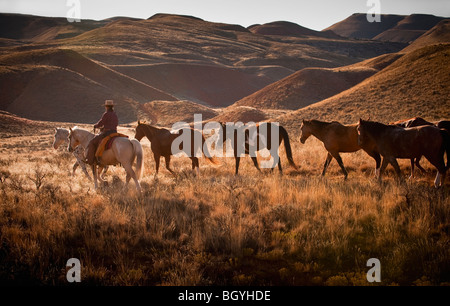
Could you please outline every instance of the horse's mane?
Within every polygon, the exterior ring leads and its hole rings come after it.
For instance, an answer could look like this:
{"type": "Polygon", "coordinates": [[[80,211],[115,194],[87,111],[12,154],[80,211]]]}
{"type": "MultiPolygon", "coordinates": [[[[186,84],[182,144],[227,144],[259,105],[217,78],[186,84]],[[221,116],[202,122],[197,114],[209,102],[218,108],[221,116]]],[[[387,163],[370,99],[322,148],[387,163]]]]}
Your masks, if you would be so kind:
{"type": "Polygon", "coordinates": [[[337,121],[333,121],[329,122],[317,120],[315,119],[309,120],[310,123],[323,127],[328,126],[331,124],[340,124],[341,126],[341,123],[337,121]]]}

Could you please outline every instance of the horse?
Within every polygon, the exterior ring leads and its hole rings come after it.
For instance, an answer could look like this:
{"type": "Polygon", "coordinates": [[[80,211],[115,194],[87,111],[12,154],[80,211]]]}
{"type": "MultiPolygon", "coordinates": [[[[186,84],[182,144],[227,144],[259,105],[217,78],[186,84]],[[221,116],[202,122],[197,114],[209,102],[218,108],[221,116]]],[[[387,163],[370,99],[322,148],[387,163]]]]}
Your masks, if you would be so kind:
{"type": "MultiPolygon", "coordinates": [[[[415,117],[409,119],[396,121],[391,123],[390,124],[399,126],[405,128],[415,127],[418,126],[427,125],[431,126],[435,124],[424,119],[420,117],[415,117]]],[[[414,174],[414,165],[416,165],[423,173],[426,172],[424,168],[420,165],[420,158],[418,159],[412,159],[411,162],[411,170],[412,168],[411,177],[409,178],[413,178],[414,174]]]]}
{"type": "Polygon", "coordinates": [[[395,122],[389,123],[392,125],[396,125],[404,128],[408,128],[417,126],[428,125],[434,125],[434,123],[428,121],[420,117],[416,117],[408,119],[404,120],[400,120],[395,122]]]}
{"type": "MultiPolygon", "coordinates": [[[[288,134],[286,130],[283,126],[273,123],[267,122],[263,122],[255,124],[255,129],[252,130],[251,126],[244,126],[242,131],[244,134],[244,144],[238,144],[238,127],[234,126],[228,126],[225,122],[220,122],[222,132],[219,137],[218,142],[224,143],[229,139],[233,139],[232,146],[235,159],[235,175],[238,175],[241,154],[238,152],[239,148],[243,149],[243,153],[250,156],[256,169],[261,173],[261,171],[255,154],[249,154],[257,152],[249,152],[251,151],[250,140],[257,144],[255,151],[258,151],[264,149],[272,150],[274,144],[277,151],[283,140],[285,146],[286,156],[290,166],[298,171],[298,168],[293,159],[291,146],[288,134]],[[272,128],[277,132],[278,143],[273,143],[272,136],[272,128]]],[[[280,173],[282,173],[281,161],[279,157],[272,166],[272,172],[276,164],[277,165],[280,173]]]]}
{"type": "MultiPolygon", "coordinates": [[[[328,153],[325,162],[322,173],[322,176],[324,176],[329,165],[333,158],[335,158],[339,165],[344,175],[344,179],[347,179],[348,173],[344,165],[339,153],[349,153],[358,151],[362,148],[358,144],[358,139],[357,124],[349,125],[344,125],[336,121],[327,122],[316,120],[303,120],[300,128],[301,132],[300,138],[300,142],[304,144],[308,138],[312,135],[322,141],[328,153]]],[[[376,160],[376,174],[381,164],[381,159],[380,155],[376,149],[377,147],[367,148],[366,153],[376,160]]]]}
{"type": "Polygon", "coordinates": [[[443,129],[445,129],[449,134],[450,132],[450,121],[448,120],[442,120],[435,123],[435,124],[438,128],[443,129]]]}
{"type": "Polygon", "coordinates": [[[447,169],[449,168],[450,140],[450,136],[446,131],[433,126],[428,125],[408,128],[404,128],[394,125],[387,125],[377,122],[360,120],[358,126],[358,143],[363,149],[367,146],[372,146],[375,144],[383,158],[379,177],[380,183],[383,171],[389,163],[393,166],[399,179],[402,180],[400,169],[396,159],[400,158],[415,159],[423,156],[438,170],[434,184],[436,188],[443,186],[447,169]],[[447,167],[444,161],[444,152],[447,152],[447,167]]]}
{"type": "MultiPolygon", "coordinates": [[[[89,174],[86,167],[86,163],[84,162],[85,156],[85,149],[81,146],[77,146],[72,153],[76,159],[76,161],[73,166],[72,176],[74,176],[77,169],[79,165],[88,179],[92,182],[92,179],[89,174]]],[[[52,145],[55,150],[65,141],[68,140],[69,133],[69,129],[59,128],[55,128],[54,141],[52,145]]],[[[108,167],[104,167],[101,177],[103,179],[108,167]]]]}
{"type": "MultiPolygon", "coordinates": [[[[143,137],[147,137],[151,144],[151,148],[154,156],[156,172],[155,176],[158,174],[161,155],[165,158],[165,162],[166,168],[172,175],[176,175],[174,171],[170,168],[170,161],[173,154],[172,149],[172,144],[175,139],[180,136],[183,136],[183,133],[189,133],[190,137],[190,143],[195,144],[194,138],[201,139],[202,148],[205,141],[205,139],[201,131],[199,131],[191,127],[181,129],[175,133],[171,133],[170,129],[155,126],[138,121],[138,124],[135,130],[135,137],[139,142],[143,137]]],[[[197,169],[197,175],[199,175],[199,160],[196,154],[198,148],[191,144],[191,151],[186,148],[183,149],[183,144],[180,144],[179,149],[188,155],[192,162],[192,170],[197,169]]],[[[205,155],[212,164],[217,164],[216,160],[210,156],[209,152],[205,152],[205,155]]]]}
{"type": "MultiPolygon", "coordinates": [[[[141,194],[141,187],[139,182],[142,172],[144,160],[143,151],[140,142],[135,139],[130,140],[125,137],[118,137],[113,140],[111,148],[105,150],[99,161],[98,168],[99,166],[99,172],[105,167],[109,165],[115,165],[120,163],[124,168],[126,172],[126,186],[127,186],[131,178],[134,180],[138,193],[141,194]],[[133,170],[132,166],[135,159],[136,159],[136,171],[133,170]]],[[[88,131],[77,127],[69,128],[69,142],[68,149],[71,153],[77,146],[81,145],[86,150],[90,140],[96,135],[88,131]]],[[[94,184],[96,190],[98,188],[97,179],[97,164],[91,165],[94,178],[94,184]]]]}

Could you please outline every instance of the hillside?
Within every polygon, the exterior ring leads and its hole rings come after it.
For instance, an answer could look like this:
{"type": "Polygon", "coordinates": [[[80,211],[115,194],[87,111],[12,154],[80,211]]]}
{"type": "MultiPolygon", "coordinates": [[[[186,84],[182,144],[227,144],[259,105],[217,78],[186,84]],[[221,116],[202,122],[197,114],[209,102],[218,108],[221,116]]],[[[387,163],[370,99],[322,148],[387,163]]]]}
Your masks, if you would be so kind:
{"type": "Polygon", "coordinates": [[[407,45],[402,43],[352,40],[329,33],[313,31],[292,23],[278,22],[271,24],[297,33],[286,35],[268,35],[256,33],[239,25],[209,22],[192,16],[157,14],[146,20],[121,17],[107,19],[97,22],[86,20],[76,25],[69,23],[63,18],[56,18],[9,14],[1,14],[1,21],[9,27],[1,33],[0,48],[0,80],[3,93],[0,97],[0,109],[15,113],[23,117],[40,120],[92,123],[98,119],[98,106],[106,99],[116,99],[121,120],[134,122],[144,103],[155,101],[167,101],[186,100],[210,107],[225,107],[299,70],[312,67],[333,68],[350,65],[383,54],[397,52],[407,45]]]}
{"type": "Polygon", "coordinates": [[[109,20],[98,21],[90,20],[83,20],[83,22],[77,22],[69,23],[66,18],[53,18],[27,15],[0,13],[0,37],[31,42],[41,42],[53,39],[59,39],[73,37],[90,30],[103,26],[109,22],[109,20]]]}
{"type": "Polygon", "coordinates": [[[399,21],[396,26],[392,28],[381,33],[373,38],[375,40],[410,43],[412,42],[420,36],[443,20],[443,18],[431,15],[419,14],[412,14],[399,21]]]}
{"type": "Polygon", "coordinates": [[[412,51],[425,46],[440,43],[450,43],[450,19],[445,19],[440,22],[435,26],[431,29],[422,35],[404,49],[401,51],[406,52],[412,51]]]}
{"type": "Polygon", "coordinates": [[[4,65],[0,67],[0,86],[3,93],[0,100],[0,108],[21,116],[36,120],[82,122],[95,122],[101,114],[102,110],[100,106],[107,99],[114,99],[118,105],[118,113],[121,120],[129,121],[136,117],[134,103],[143,102],[153,99],[175,100],[177,99],[152,87],[111,70],[82,56],[76,52],[69,50],[38,50],[9,53],[0,55],[0,60],[4,65]]]}
{"type": "Polygon", "coordinates": [[[207,120],[215,117],[218,113],[217,111],[208,107],[189,101],[153,101],[143,104],[140,108],[139,118],[138,119],[147,121],[160,126],[170,127],[177,122],[184,122],[189,123],[194,120],[194,114],[202,114],[202,120],[207,120]]]}
{"type": "Polygon", "coordinates": [[[267,114],[263,111],[253,107],[245,106],[238,106],[221,113],[217,116],[212,118],[211,121],[220,122],[240,122],[244,123],[253,122],[259,122],[268,119],[267,114]]]}
{"type": "Polygon", "coordinates": [[[110,66],[114,70],[150,85],[181,100],[188,100],[212,106],[228,106],[233,102],[252,93],[257,90],[271,83],[273,80],[263,75],[251,74],[247,72],[220,66],[205,65],[185,63],[164,63],[162,64],[140,65],[126,65],[110,66]]]}
{"type": "Polygon", "coordinates": [[[321,32],[312,30],[291,22],[281,21],[277,21],[260,25],[260,24],[249,26],[248,30],[253,33],[263,35],[291,36],[303,37],[307,36],[311,36],[331,38],[338,38],[340,37],[331,31],[327,31],[321,32]]]}
{"type": "Polygon", "coordinates": [[[250,106],[262,109],[289,109],[293,110],[301,108],[320,101],[332,96],[352,87],[390,64],[402,55],[397,54],[387,54],[352,65],[338,68],[305,68],[277,82],[275,82],[252,94],[234,103],[230,108],[237,106],[250,106]]]}
{"type": "Polygon", "coordinates": [[[399,15],[394,15],[382,14],[380,18],[381,18],[381,22],[371,22],[373,23],[367,21],[367,15],[363,13],[355,13],[345,19],[330,26],[322,31],[332,31],[337,34],[344,37],[363,39],[371,39],[385,31],[397,25],[398,22],[405,18],[405,16],[399,15]]]}
{"type": "Polygon", "coordinates": [[[444,19],[445,18],[432,15],[422,14],[412,14],[408,16],[398,15],[393,15],[381,14],[381,22],[368,22],[366,14],[358,13],[352,15],[345,19],[323,30],[324,31],[332,31],[339,35],[346,37],[360,39],[368,39],[393,42],[405,43],[409,43],[413,41],[444,19]]]}
{"type": "Polygon", "coordinates": [[[383,122],[390,122],[405,118],[420,116],[432,120],[438,120],[444,118],[450,118],[450,85],[450,43],[425,47],[406,54],[378,73],[349,89],[322,101],[282,116],[275,119],[292,128],[298,128],[302,119],[336,120],[345,123],[354,123],[360,118],[369,118],[383,122]]]}

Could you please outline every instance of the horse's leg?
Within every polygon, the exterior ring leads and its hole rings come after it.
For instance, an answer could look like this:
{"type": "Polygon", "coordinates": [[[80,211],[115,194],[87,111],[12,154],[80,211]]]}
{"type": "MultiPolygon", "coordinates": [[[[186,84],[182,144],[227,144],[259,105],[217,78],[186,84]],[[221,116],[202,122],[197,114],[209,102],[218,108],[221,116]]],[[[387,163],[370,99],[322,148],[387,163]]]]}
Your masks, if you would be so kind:
{"type": "Polygon", "coordinates": [[[94,186],[96,190],[98,188],[97,177],[97,168],[95,164],[94,164],[91,166],[94,180],[94,186]]]}
{"type": "Polygon", "coordinates": [[[257,157],[251,157],[252,161],[253,161],[254,165],[259,172],[261,173],[261,170],[258,163],[257,157]]]}
{"type": "Polygon", "coordinates": [[[73,167],[72,176],[75,176],[75,172],[78,166],[79,166],[78,161],[74,163],[73,167]]]}
{"type": "Polygon", "coordinates": [[[446,168],[443,155],[441,156],[425,156],[431,164],[437,168],[437,174],[435,179],[434,184],[436,188],[439,188],[439,186],[443,186],[446,175],[446,168]]]}
{"type": "Polygon", "coordinates": [[[389,160],[385,157],[383,157],[381,167],[379,169],[379,175],[378,177],[380,184],[382,180],[382,175],[384,171],[388,165],[389,164],[389,160]]]}
{"type": "Polygon", "coordinates": [[[194,170],[196,167],[197,176],[201,175],[200,174],[199,167],[199,159],[197,157],[193,157],[191,158],[192,160],[192,169],[194,170]]]}
{"type": "Polygon", "coordinates": [[[376,177],[380,175],[381,161],[381,157],[379,153],[378,152],[374,152],[373,151],[372,156],[375,160],[376,162],[375,175],[376,177]]]}
{"type": "Polygon", "coordinates": [[[162,157],[158,154],[154,154],[155,166],[156,171],[155,173],[155,177],[158,173],[159,171],[160,157],[162,157]]]}
{"type": "Polygon", "coordinates": [[[419,170],[421,170],[422,173],[426,173],[426,171],[420,164],[421,157],[415,159],[415,164],[419,170]]]}
{"type": "Polygon", "coordinates": [[[166,168],[171,174],[175,176],[176,175],[174,171],[170,168],[170,163],[171,157],[172,156],[169,155],[165,156],[165,164],[166,168]]]}
{"type": "Polygon", "coordinates": [[[344,179],[346,180],[348,176],[348,173],[338,152],[333,152],[332,155],[337,161],[344,175],[344,179]]]}
{"type": "Polygon", "coordinates": [[[278,168],[281,175],[282,173],[282,168],[281,161],[282,160],[278,159],[278,168]]]}
{"type": "Polygon", "coordinates": [[[100,175],[100,176],[102,180],[105,180],[105,175],[108,169],[108,166],[104,166],[103,170],[100,175]]]}
{"type": "Polygon", "coordinates": [[[409,180],[412,180],[414,177],[414,167],[415,161],[414,163],[414,158],[413,158],[409,161],[411,161],[411,174],[409,178],[409,180]]]}
{"type": "Polygon", "coordinates": [[[78,163],[81,167],[83,171],[83,172],[87,178],[91,181],[92,181],[92,179],[89,174],[87,170],[86,165],[83,161],[80,160],[78,163]]]}
{"type": "Polygon", "coordinates": [[[326,160],[324,164],[322,175],[323,176],[325,176],[326,171],[333,157],[328,151],[327,155],[326,160]]]}
{"type": "Polygon", "coordinates": [[[404,180],[402,176],[400,168],[396,159],[397,158],[391,158],[389,162],[391,163],[394,168],[396,173],[399,180],[402,181],[404,180]]]}
{"type": "Polygon", "coordinates": [[[136,174],[132,168],[131,162],[130,164],[126,164],[122,166],[125,168],[127,175],[127,182],[126,186],[127,186],[130,179],[129,178],[129,177],[133,178],[134,181],[136,186],[137,191],[141,196],[141,187],[136,175],[136,174]]]}
{"type": "Polygon", "coordinates": [[[101,182],[105,182],[105,180],[102,176],[102,173],[104,169],[104,166],[100,166],[100,164],[97,169],[98,178],[101,182]]]}

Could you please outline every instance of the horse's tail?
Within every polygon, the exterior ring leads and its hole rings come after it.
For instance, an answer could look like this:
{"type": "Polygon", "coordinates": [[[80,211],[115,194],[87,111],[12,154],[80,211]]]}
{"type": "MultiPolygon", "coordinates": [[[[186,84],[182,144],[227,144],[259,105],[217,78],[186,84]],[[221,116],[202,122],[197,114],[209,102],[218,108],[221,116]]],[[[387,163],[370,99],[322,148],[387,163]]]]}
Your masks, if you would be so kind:
{"type": "Polygon", "coordinates": [[[445,151],[447,155],[447,163],[446,168],[447,170],[450,169],[450,135],[446,130],[442,129],[440,129],[441,134],[443,139],[443,146],[445,151]]]}
{"type": "Polygon", "coordinates": [[[298,171],[299,170],[295,163],[293,159],[291,146],[288,134],[286,130],[283,126],[279,126],[280,136],[281,136],[283,141],[284,141],[285,149],[287,158],[290,165],[291,166],[298,171]]]}
{"type": "Polygon", "coordinates": [[[217,159],[218,158],[212,157],[207,147],[206,145],[205,147],[205,142],[206,140],[203,134],[202,135],[202,151],[205,156],[210,163],[214,165],[218,165],[219,163],[217,159]]]}
{"type": "Polygon", "coordinates": [[[134,151],[136,158],[136,171],[135,171],[137,179],[139,180],[140,179],[143,172],[144,160],[143,151],[141,143],[136,139],[131,139],[133,140],[130,140],[133,146],[134,151]]]}

